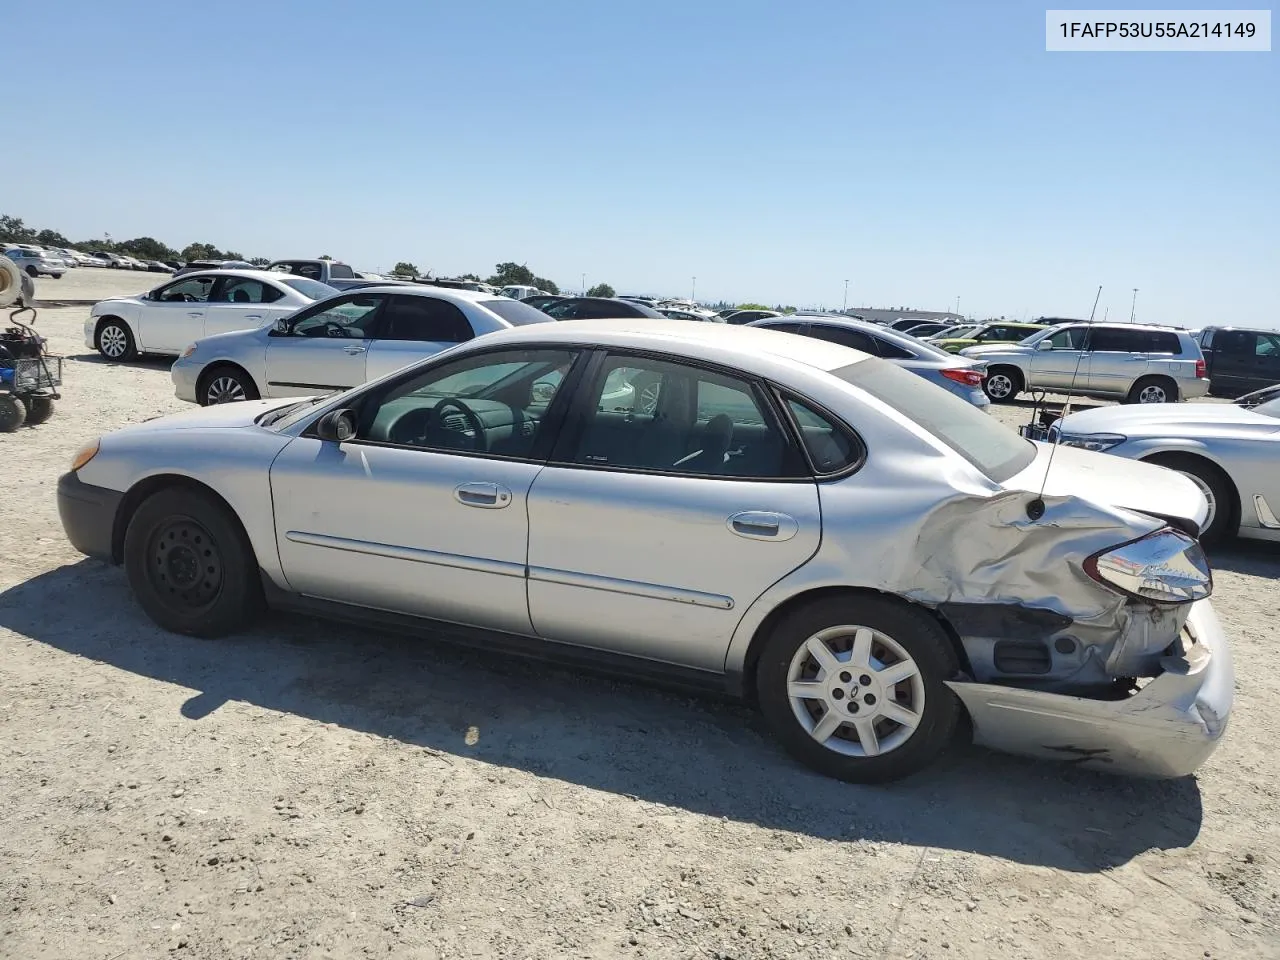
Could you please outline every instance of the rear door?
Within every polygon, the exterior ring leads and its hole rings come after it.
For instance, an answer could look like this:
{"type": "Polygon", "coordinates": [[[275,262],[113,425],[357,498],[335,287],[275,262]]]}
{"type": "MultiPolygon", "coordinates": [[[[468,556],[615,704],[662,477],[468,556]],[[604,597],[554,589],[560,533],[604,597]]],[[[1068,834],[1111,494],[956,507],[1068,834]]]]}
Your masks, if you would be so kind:
{"type": "Polygon", "coordinates": [[[142,303],[142,308],[139,312],[137,337],[139,349],[148,352],[179,354],[187,345],[204,336],[208,305],[217,277],[206,274],[191,274],[161,287],[151,293],[142,303]]]}
{"type": "Polygon", "coordinates": [[[280,292],[257,279],[231,276],[223,276],[218,279],[206,307],[204,330],[206,336],[238,330],[255,329],[273,321],[279,312],[269,305],[281,297],[280,292]]]}
{"type": "Polygon", "coordinates": [[[404,294],[390,296],[379,326],[379,336],[370,343],[366,374],[366,378],[371,380],[461,343],[473,339],[474,333],[471,323],[458,306],[442,298],[404,294]]]}
{"type": "Polygon", "coordinates": [[[536,477],[529,495],[529,607],[533,628],[543,638],[719,672],[734,629],[749,605],[773,583],[809,560],[822,536],[817,486],[761,385],[720,371],[618,352],[601,359],[578,395],[578,404],[548,466],[536,477]],[[653,407],[639,391],[623,401],[622,384],[653,384],[653,407]]]}
{"type": "Polygon", "coordinates": [[[366,381],[366,361],[370,343],[377,334],[381,312],[389,295],[352,293],[345,296],[333,298],[299,312],[288,320],[288,330],[273,330],[269,336],[266,359],[268,396],[312,395],[356,386],[366,381]]]}
{"type": "Polygon", "coordinates": [[[1218,330],[1213,332],[1212,341],[1213,363],[1212,372],[1212,388],[1215,393],[1233,397],[1268,384],[1259,382],[1257,387],[1253,386],[1258,370],[1259,335],[1253,331],[1233,330],[1218,330]]]}
{"type": "Polygon", "coordinates": [[[1090,330],[1087,342],[1088,360],[1088,373],[1080,381],[1088,390],[1115,396],[1126,396],[1134,383],[1147,372],[1149,367],[1148,338],[1144,331],[1113,327],[1096,327],[1090,330]]]}

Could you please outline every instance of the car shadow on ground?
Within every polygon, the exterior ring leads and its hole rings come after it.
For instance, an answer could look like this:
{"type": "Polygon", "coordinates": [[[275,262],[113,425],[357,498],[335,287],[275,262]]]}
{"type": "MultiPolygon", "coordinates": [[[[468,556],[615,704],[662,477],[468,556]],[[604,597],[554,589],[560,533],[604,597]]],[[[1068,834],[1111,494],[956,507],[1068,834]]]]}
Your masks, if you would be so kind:
{"type": "Polygon", "coordinates": [[[167,369],[173,365],[175,357],[166,355],[148,354],[140,355],[129,361],[109,360],[95,351],[86,351],[80,354],[64,355],[65,360],[80,363],[148,370],[167,369]]]}
{"type": "Polygon", "coordinates": [[[1280,542],[1237,539],[1206,548],[1211,569],[1249,575],[1280,579],[1280,542]]]}
{"type": "Polygon", "coordinates": [[[796,765],[770,740],[753,710],[715,697],[691,697],[525,661],[292,616],[272,615],[248,634],[214,642],[175,636],[155,628],[132,602],[122,570],[86,560],[37,576],[0,594],[0,625],[48,646],[133,673],[200,691],[181,706],[182,715],[198,724],[228,701],[237,701],[688,811],[831,840],[869,840],[965,851],[1079,872],[1101,871],[1124,863],[1145,850],[1189,847],[1203,820],[1200,790],[1195,780],[1149,781],[1111,777],[1072,767],[1007,757],[959,743],[936,767],[904,782],[865,788],[829,780],[796,765]]]}

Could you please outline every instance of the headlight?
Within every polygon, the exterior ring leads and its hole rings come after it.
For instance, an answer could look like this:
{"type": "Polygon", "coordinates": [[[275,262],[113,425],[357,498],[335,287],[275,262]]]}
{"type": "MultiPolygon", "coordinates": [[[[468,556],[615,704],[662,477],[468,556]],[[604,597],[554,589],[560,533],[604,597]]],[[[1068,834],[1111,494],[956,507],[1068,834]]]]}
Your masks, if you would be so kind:
{"type": "Polygon", "coordinates": [[[1172,604],[1190,602],[1208,597],[1212,592],[1212,579],[1207,561],[1197,540],[1167,526],[1144,537],[1091,556],[1083,564],[1085,572],[1095,580],[1128,595],[1151,602],[1172,604]]]}
{"type": "MultiPolygon", "coordinates": [[[[1099,452],[1104,452],[1127,440],[1126,436],[1113,434],[1096,434],[1080,435],[1063,433],[1060,442],[1064,445],[1099,452]]],[[[1057,431],[1056,427],[1051,429],[1049,437],[1050,442],[1055,438],[1057,431]]]]}
{"type": "Polygon", "coordinates": [[[180,355],[180,359],[188,358],[196,352],[198,344],[196,343],[192,343],[186,347],[180,355]]]}
{"type": "Polygon", "coordinates": [[[100,440],[94,440],[94,441],[81,447],[74,456],[71,463],[71,472],[77,471],[91,461],[98,454],[100,447],[100,440]]]}

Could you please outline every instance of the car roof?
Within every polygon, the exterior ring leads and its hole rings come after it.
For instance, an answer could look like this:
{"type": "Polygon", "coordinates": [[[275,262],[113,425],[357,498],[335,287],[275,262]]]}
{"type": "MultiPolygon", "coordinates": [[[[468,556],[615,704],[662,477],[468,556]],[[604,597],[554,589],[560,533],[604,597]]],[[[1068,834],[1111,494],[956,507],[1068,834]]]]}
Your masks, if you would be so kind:
{"type": "Polygon", "coordinates": [[[199,275],[230,276],[250,279],[269,280],[278,283],[287,278],[302,279],[294,275],[273,271],[238,268],[199,268],[186,273],[179,279],[186,280],[199,275]]]}
{"type": "MultiPolygon", "coordinates": [[[[460,288],[433,286],[428,283],[407,282],[399,284],[390,284],[373,281],[366,285],[340,291],[363,294],[376,293],[389,293],[436,297],[441,299],[462,301],[470,303],[484,302],[498,299],[510,301],[512,299],[482,291],[476,291],[460,288]]],[[[276,272],[275,277],[282,276],[276,272]]]]}
{"type": "Polygon", "coordinates": [[[1159,324],[1147,324],[1120,322],[1114,323],[1106,322],[1066,321],[1048,326],[1042,326],[1042,329],[1051,329],[1068,326],[1081,326],[1095,329],[1100,328],[1112,330],[1135,330],[1159,332],[1187,333],[1185,328],[1159,324]]]}
{"type": "Polygon", "coordinates": [[[566,320],[553,323],[526,325],[484,336],[483,341],[489,346],[503,342],[565,344],[669,353],[679,357],[722,364],[762,377],[780,376],[803,369],[829,371],[868,359],[868,355],[856,350],[827,342],[766,329],[713,323],[695,323],[676,319],[638,317],[632,318],[566,320]]]}

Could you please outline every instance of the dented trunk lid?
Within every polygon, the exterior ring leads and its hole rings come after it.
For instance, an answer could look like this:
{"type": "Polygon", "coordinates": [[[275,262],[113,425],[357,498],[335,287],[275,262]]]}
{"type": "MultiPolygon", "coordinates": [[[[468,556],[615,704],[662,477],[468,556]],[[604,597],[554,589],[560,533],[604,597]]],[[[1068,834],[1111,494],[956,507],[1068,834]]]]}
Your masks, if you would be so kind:
{"type": "Polygon", "coordinates": [[[1076,496],[1093,502],[1149,515],[1168,520],[1179,520],[1199,531],[1208,515],[1208,505],[1203,495],[1194,483],[1177,472],[1161,467],[1106,454],[1059,445],[1055,451],[1051,445],[1037,442],[1037,457],[1022,471],[1002,483],[1004,489],[1025,491],[1053,496],[1076,496]],[[1052,465],[1046,485],[1045,475],[1052,457],[1052,465]]]}

